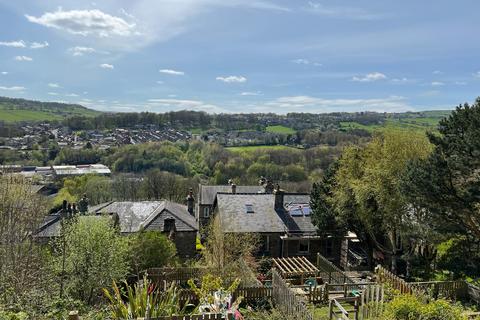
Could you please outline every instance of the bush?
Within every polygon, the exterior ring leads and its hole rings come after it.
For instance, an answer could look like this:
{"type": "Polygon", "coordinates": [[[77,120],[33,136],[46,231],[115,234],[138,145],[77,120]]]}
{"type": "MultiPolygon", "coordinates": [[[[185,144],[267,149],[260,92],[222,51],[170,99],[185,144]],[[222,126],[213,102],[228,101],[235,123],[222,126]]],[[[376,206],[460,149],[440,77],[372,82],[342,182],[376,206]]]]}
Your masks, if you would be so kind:
{"type": "Polygon", "coordinates": [[[103,287],[107,286],[113,280],[123,279],[129,270],[128,264],[129,252],[127,239],[121,236],[113,226],[110,218],[94,216],[81,216],[65,222],[63,235],[56,240],[55,246],[58,250],[56,257],[56,267],[59,272],[65,271],[65,290],[72,297],[88,303],[93,303],[103,287]]]}
{"type": "Polygon", "coordinates": [[[132,241],[131,248],[133,269],[139,273],[140,271],[155,267],[161,267],[175,263],[176,249],[175,244],[159,231],[144,231],[132,236],[132,241]]]}
{"type": "Polygon", "coordinates": [[[463,309],[459,306],[450,303],[449,301],[442,299],[432,301],[426,304],[420,301],[418,297],[411,295],[402,295],[394,298],[391,302],[387,304],[383,317],[386,320],[461,320],[468,319],[463,314],[463,309]]]}

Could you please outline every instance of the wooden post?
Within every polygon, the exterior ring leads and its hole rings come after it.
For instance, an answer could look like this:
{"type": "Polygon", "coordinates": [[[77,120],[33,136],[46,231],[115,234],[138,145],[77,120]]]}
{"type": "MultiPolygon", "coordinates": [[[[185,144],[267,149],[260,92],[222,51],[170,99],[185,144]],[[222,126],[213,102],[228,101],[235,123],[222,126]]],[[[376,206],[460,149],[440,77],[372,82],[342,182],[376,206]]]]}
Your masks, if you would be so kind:
{"type": "Polygon", "coordinates": [[[333,319],[333,301],[332,299],[329,303],[329,318],[330,320],[333,319]]]}
{"type": "Polygon", "coordinates": [[[68,317],[69,320],[80,320],[79,314],[78,311],[74,310],[76,311],[70,311],[68,317]]]}

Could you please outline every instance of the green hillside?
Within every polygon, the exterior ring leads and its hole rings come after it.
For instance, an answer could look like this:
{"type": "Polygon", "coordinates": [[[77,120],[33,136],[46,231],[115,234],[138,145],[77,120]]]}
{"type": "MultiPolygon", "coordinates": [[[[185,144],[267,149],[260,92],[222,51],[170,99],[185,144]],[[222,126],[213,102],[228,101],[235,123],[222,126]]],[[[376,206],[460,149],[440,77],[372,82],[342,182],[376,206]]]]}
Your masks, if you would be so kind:
{"type": "Polygon", "coordinates": [[[0,97],[0,121],[12,122],[27,121],[35,121],[58,120],[73,116],[83,116],[92,117],[102,113],[79,105],[53,102],[44,102],[4,97],[0,97]]]}

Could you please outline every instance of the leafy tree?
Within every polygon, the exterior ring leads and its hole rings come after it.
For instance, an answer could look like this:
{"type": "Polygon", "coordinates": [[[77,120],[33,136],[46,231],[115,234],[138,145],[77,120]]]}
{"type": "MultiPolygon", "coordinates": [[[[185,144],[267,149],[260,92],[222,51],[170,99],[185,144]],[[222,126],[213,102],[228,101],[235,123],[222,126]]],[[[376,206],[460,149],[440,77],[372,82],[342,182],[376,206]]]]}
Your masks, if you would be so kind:
{"type": "Polygon", "coordinates": [[[400,187],[402,175],[409,161],[427,157],[431,148],[426,138],[421,134],[395,130],[388,130],[379,135],[375,136],[373,140],[364,147],[347,147],[339,162],[339,167],[335,176],[337,185],[333,193],[333,200],[336,212],[345,221],[349,221],[348,226],[365,233],[367,238],[374,244],[376,248],[391,256],[392,264],[392,270],[396,273],[397,266],[396,261],[402,250],[402,233],[410,214],[411,208],[405,198],[400,187]]]}
{"type": "Polygon", "coordinates": [[[0,303],[20,303],[29,301],[33,297],[31,293],[40,288],[45,278],[41,248],[34,243],[32,235],[37,229],[46,213],[46,202],[34,193],[29,181],[20,176],[10,175],[0,175],[0,303]]]}
{"type": "Polygon", "coordinates": [[[131,248],[133,269],[138,273],[149,268],[157,267],[161,267],[175,263],[176,249],[175,244],[159,231],[143,231],[132,236],[131,248]]]}
{"type": "Polygon", "coordinates": [[[60,274],[65,273],[65,289],[70,296],[88,303],[94,303],[102,288],[107,286],[114,280],[123,279],[129,270],[129,252],[127,238],[121,236],[113,226],[110,218],[95,216],[81,216],[64,222],[62,236],[55,241],[56,254],[56,267],[60,274]]]}
{"type": "Polygon", "coordinates": [[[335,174],[338,167],[338,163],[334,163],[325,173],[322,179],[319,183],[314,183],[312,189],[310,199],[310,206],[312,210],[312,218],[313,222],[318,228],[320,234],[325,235],[344,231],[340,221],[336,220],[334,209],[331,202],[332,192],[335,185],[335,174]]]}
{"type": "Polygon", "coordinates": [[[403,186],[410,200],[418,206],[425,209],[431,216],[430,222],[437,227],[445,229],[445,226],[454,226],[458,232],[471,234],[478,238],[480,237],[480,106],[480,98],[472,105],[465,104],[456,108],[449,117],[442,120],[439,125],[439,135],[429,133],[429,139],[435,147],[433,153],[426,159],[411,163],[407,172],[403,186]]]}

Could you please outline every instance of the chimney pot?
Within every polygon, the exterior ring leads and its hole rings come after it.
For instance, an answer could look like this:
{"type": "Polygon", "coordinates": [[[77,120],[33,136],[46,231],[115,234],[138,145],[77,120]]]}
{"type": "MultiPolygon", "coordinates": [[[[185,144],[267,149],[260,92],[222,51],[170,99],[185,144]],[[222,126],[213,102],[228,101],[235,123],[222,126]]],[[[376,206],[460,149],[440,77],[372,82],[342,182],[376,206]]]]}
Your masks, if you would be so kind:
{"type": "Polygon", "coordinates": [[[231,190],[232,194],[236,194],[236,185],[234,184],[231,185],[231,190]]]}

